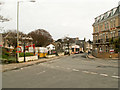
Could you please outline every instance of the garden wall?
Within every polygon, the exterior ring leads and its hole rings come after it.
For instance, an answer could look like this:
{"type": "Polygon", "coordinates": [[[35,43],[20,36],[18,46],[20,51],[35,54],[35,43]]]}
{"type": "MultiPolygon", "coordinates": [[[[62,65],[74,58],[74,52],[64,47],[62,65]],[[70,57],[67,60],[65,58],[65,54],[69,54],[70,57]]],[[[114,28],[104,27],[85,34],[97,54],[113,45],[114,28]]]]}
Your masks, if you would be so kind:
{"type": "Polygon", "coordinates": [[[118,58],[118,53],[111,53],[113,54],[107,53],[95,53],[94,51],[93,56],[94,56],[98,58],[118,58]]]}
{"type": "MultiPolygon", "coordinates": [[[[25,57],[26,62],[27,61],[31,61],[39,59],[38,58],[38,56],[29,56],[25,57]]],[[[24,60],[24,57],[19,57],[18,61],[21,62],[25,61],[24,60]]]]}

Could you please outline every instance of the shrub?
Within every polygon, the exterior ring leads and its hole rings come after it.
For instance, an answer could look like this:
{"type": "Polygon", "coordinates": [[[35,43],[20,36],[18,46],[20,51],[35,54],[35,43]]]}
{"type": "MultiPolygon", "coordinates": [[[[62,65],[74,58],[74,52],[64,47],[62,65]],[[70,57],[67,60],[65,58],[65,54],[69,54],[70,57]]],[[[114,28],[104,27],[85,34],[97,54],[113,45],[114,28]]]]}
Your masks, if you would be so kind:
{"type": "MultiPolygon", "coordinates": [[[[25,53],[25,56],[34,56],[34,54],[32,53],[25,53]]],[[[19,56],[20,57],[24,57],[24,53],[20,53],[19,56]]]]}
{"type": "Polygon", "coordinates": [[[34,54],[32,53],[27,53],[24,55],[29,56],[34,56],[34,54]]]}
{"type": "Polygon", "coordinates": [[[8,59],[8,56],[6,55],[2,55],[3,60],[4,59],[8,59]]]}

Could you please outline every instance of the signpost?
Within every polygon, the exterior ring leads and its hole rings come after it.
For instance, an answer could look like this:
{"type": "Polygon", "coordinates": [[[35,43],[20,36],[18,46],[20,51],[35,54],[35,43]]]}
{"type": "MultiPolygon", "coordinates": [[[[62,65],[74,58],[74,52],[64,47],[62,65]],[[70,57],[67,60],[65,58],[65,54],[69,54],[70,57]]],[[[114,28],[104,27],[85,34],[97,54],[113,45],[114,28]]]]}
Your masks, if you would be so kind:
{"type": "Polygon", "coordinates": [[[114,49],[110,49],[110,53],[114,53],[114,49]]]}
{"type": "Polygon", "coordinates": [[[110,58],[112,58],[111,54],[114,53],[114,49],[110,49],[110,58]]]}

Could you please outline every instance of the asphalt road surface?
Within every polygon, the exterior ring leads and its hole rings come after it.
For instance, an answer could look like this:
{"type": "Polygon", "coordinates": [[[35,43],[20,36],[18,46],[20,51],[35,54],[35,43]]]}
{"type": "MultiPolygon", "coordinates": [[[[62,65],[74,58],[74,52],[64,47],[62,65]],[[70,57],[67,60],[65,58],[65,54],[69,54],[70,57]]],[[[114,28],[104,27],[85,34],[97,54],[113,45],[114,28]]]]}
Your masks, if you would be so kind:
{"type": "Polygon", "coordinates": [[[3,88],[118,88],[118,77],[119,79],[118,72],[118,62],[117,60],[113,60],[95,59],[91,59],[85,58],[83,54],[77,54],[75,55],[67,56],[62,58],[46,62],[35,65],[22,68],[21,69],[4,72],[3,72],[2,76],[3,74],[2,80],[3,78],[3,88]]]}

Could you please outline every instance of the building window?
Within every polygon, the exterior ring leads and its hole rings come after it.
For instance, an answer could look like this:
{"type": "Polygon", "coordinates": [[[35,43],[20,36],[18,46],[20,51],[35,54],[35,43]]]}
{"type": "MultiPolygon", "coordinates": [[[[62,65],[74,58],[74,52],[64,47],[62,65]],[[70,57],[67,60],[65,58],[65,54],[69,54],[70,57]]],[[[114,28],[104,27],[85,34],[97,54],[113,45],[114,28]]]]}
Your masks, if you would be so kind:
{"type": "Polygon", "coordinates": [[[111,12],[111,16],[113,16],[113,9],[111,12]]]}
{"type": "Polygon", "coordinates": [[[118,32],[118,36],[120,37],[120,29],[118,32]]]}
{"type": "Polygon", "coordinates": [[[98,33],[98,25],[96,28],[96,29],[98,33]]]}
{"type": "Polygon", "coordinates": [[[105,33],[103,33],[103,39],[105,39],[105,33]]]}
{"type": "Polygon", "coordinates": [[[112,19],[110,22],[110,28],[114,27],[113,26],[112,19]]]}
{"type": "Polygon", "coordinates": [[[116,27],[116,23],[115,25],[116,21],[115,23],[116,20],[114,18],[113,23],[113,27],[116,27]]]}
{"type": "Polygon", "coordinates": [[[102,47],[100,45],[99,51],[102,52],[102,47]]]}
{"type": "Polygon", "coordinates": [[[105,31],[107,28],[107,23],[105,21],[105,31]]]}
{"type": "Polygon", "coordinates": [[[109,52],[108,47],[107,45],[106,48],[106,52],[109,52]]]}
{"type": "Polygon", "coordinates": [[[108,31],[106,34],[106,39],[108,39],[108,31]]]}
{"type": "Polygon", "coordinates": [[[98,32],[98,28],[99,27],[95,26],[95,32],[98,32]]]}
{"type": "Polygon", "coordinates": [[[110,35],[111,33],[111,39],[113,35],[113,34],[111,31],[110,35]]]}
{"type": "Polygon", "coordinates": [[[113,31],[113,37],[115,37],[115,31],[113,31]]]}
{"type": "Polygon", "coordinates": [[[101,32],[103,29],[103,25],[101,23],[101,32]]]}
{"type": "Polygon", "coordinates": [[[107,25],[107,29],[109,29],[109,23],[107,21],[106,25],[107,23],[106,27],[107,25]]]}

